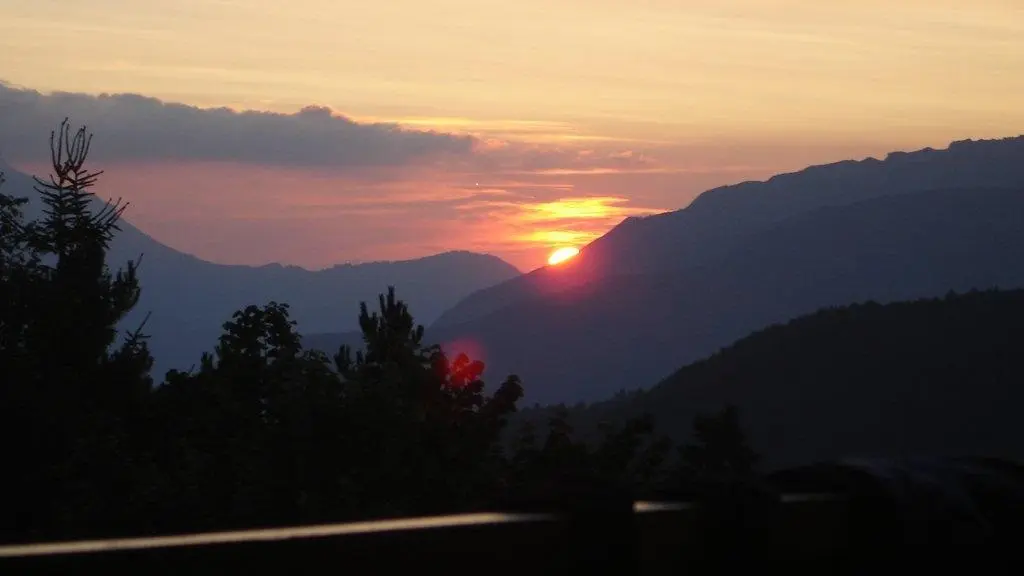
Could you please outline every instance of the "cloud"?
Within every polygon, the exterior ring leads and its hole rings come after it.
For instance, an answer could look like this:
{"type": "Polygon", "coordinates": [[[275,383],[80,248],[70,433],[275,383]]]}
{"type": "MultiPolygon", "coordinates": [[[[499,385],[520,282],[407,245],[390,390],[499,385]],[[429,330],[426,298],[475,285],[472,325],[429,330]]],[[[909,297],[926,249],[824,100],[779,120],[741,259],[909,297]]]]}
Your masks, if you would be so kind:
{"type": "Polygon", "coordinates": [[[551,138],[554,133],[572,136],[572,127],[560,122],[506,121],[502,124],[517,128],[499,136],[471,131],[480,123],[452,122],[430,129],[418,124],[356,121],[324,106],[310,105],[293,114],[223,108],[202,108],[135,94],[89,94],[65,92],[44,93],[0,83],[0,156],[22,162],[45,162],[48,157],[47,135],[66,116],[77,126],[86,125],[95,136],[93,159],[103,163],[184,162],[222,162],[255,166],[334,170],[370,169],[369,178],[375,181],[396,177],[395,168],[433,167],[454,174],[534,174],[552,176],[583,174],[649,173],[674,169],[660,164],[649,151],[628,149],[628,142],[579,140],[551,138]],[[537,129],[549,135],[540,141],[528,140],[537,129]],[[463,134],[443,130],[469,130],[463,134]]]}
{"type": "Polygon", "coordinates": [[[596,219],[605,219],[635,215],[643,215],[658,212],[658,210],[639,208],[624,206],[630,201],[626,198],[614,197],[587,197],[583,198],[561,198],[554,201],[530,204],[522,219],[529,221],[550,221],[581,220],[592,221],[596,219]]]}
{"type": "Polygon", "coordinates": [[[610,220],[621,219],[627,216],[647,215],[661,211],[656,209],[627,206],[629,199],[620,197],[556,197],[546,201],[538,201],[535,197],[529,201],[492,200],[476,197],[471,201],[460,204],[457,209],[465,211],[494,210],[514,212],[518,220],[525,223],[583,221],[610,220]]]}
{"type": "Polygon", "coordinates": [[[321,106],[309,106],[294,114],[233,110],[225,108],[203,108],[167,102],[135,94],[94,95],[60,92],[46,94],[0,83],[0,153],[8,158],[31,161],[47,157],[47,134],[64,118],[69,117],[75,126],[86,125],[95,135],[94,159],[105,161],[220,161],[277,166],[308,167],[378,167],[414,164],[446,156],[471,154],[477,141],[473,137],[404,127],[390,123],[359,123],[321,106]]]}

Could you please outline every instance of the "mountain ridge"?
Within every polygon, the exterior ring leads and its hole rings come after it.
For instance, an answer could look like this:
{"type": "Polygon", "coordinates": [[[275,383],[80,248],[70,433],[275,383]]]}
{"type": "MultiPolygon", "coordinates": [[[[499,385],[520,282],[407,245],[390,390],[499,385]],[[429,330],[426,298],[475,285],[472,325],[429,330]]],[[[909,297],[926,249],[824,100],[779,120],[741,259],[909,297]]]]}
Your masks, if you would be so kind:
{"type": "Polygon", "coordinates": [[[1015,186],[1024,183],[1024,135],[998,139],[953,141],[944,149],[926,148],[909,152],[889,152],[883,160],[871,157],[810,166],[801,170],[775,175],[762,181],[750,181],[713,188],[699,195],[684,209],[646,216],[630,217],[584,248],[569,268],[555,272],[546,267],[472,294],[440,316],[435,327],[456,325],[512,302],[549,295],[553,277],[559,278],[559,285],[581,285],[604,276],[631,270],[642,271],[690,267],[721,257],[747,237],[788,217],[825,205],[840,205],[877,196],[947,188],[979,186],[1015,186]]]}
{"type": "MultiPolygon", "coordinates": [[[[729,403],[738,408],[742,426],[769,469],[858,456],[912,457],[954,457],[980,455],[1017,459],[1024,457],[1018,438],[1021,427],[1017,414],[1024,392],[1018,384],[1024,372],[1016,360],[1024,317],[1024,290],[970,292],[883,304],[872,301],[823,309],[756,330],[712,354],[677,369],[648,390],[601,401],[570,412],[570,422],[580,432],[592,436],[601,421],[621,421],[644,414],[651,414],[661,431],[677,442],[690,439],[692,419],[698,414],[716,412],[729,403]]],[[[525,410],[519,418],[538,423],[545,421],[550,409],[525,410]]]]}
{"type": "MultiPolygon", "coordinates": [[[[844,206],[826,207],[792,218],[756,236],[721,259],[687,270],[613,275],[546,298],[521,301],[462,324],[429,327],[426,340],[447,345],[455,352],[462,347],[487,364],[489,381],[514,373],[523,378],[527,402],[594,401],[620,390],[650,386],[686,362],[696,360],[761,327],[810,312],[818,308],[870,300],[885,302],[940,295],[952,290],[1022,287],[1024,278],[1024,186],[1019,187],[937,190],[879,197],[844,206]]],[[[323,347],[334,348],[324,334],[311,339],[323,347]]]]}

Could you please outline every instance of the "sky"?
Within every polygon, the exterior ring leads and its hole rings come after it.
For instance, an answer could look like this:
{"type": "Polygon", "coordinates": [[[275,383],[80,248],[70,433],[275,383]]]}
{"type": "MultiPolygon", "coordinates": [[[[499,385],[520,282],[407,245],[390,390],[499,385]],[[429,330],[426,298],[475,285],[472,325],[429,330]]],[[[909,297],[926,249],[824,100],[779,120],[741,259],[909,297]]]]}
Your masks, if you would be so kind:
{"type": "Polygon", "coordinates": [[[561,246],[582,246],[625,218],[684,207],[704,189],[832,161],[949,144],[953,140],[1015,136],[1024,130],[1024,6],[1019,0],[744,0],[288,0],[0,0],[0,155],[15,166],[41,172],[49,130],[65,116],[95,132],[93,159],[105,171],[99,192],[131,201],[127,219],[166,244],[217,262],[255,264],[277,261],[318,268],[342,262],[411,258],[456,248],[492,253],[525,270],[542,265],[548,253],[561,246]]]}

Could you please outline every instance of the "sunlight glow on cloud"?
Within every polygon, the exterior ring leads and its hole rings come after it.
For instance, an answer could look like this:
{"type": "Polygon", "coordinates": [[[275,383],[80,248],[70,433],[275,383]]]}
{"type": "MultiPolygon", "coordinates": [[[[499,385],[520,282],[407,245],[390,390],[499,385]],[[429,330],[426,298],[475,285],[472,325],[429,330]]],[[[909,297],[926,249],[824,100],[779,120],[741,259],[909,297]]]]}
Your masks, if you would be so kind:
{"type": "Polygon", "coordinates": [[[522,217],[524,221],[544,221],[578,219],[582,220],[603,219],[653,213],[661,211],[641,208],[635,208],[624,206],[630,200],[620,197],[588,197],[584,198],[568,198],[528,205],[522,217]]]}
{"type": "Polygon", "coordinates": [[[546,246],[561,245],[566,245],[578,246],[589,242],[600,236],[602,232],[594,231],[547,230],[543,230],[530,233],[520,237],[521,240],[546,246]]]}

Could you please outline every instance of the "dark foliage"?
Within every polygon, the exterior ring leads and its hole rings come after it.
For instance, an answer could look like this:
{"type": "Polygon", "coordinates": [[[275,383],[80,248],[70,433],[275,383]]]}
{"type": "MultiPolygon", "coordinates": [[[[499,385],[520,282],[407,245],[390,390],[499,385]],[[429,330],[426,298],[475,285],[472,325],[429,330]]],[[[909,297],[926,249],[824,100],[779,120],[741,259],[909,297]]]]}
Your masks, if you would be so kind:
{"type": "MultiPolygon", "coordinates": [[[[680,495],[694,500],[690,548],[677,547],[684,565],[733,573],[750,560],[775,566],[780,542],[795,535],[779,530],[779,490],[828,490],[849,496],[846,560],[857,569],[870,568],[902,552],[903,561],[971,559],[1015,552],[1013,534],[1022,508],[1019,467],[989,459],[902,467],[862,460],[758,478],[759,457],[744,433],[749,429],[769,463],[821,460],[850,454],[1023,456],[1015,431],[1024,365],[1018,360],[1024,316],[1024,291],[980,293],[885,306],[870,304],[831,309],[756,333],[706,360],[687,366],[649,392],[622,393],[604,404],[516,411],[524,389],[516,375],[487,392],[483,363],[432,345],[392,287],[374,310],[360,306],[361,350],[342,347],[333,357],[305,348],[287,304],[272,302],[239,310],[227,321],[217,344],[190,372],[170,371],[158,387],[150,376],[153,362],[142,328],[119,336],[115,327],[136,305],[141,294],[134,261],[115,271],[103,263],[125,205],[98,202],[90,190],[100,175],[84,168],[90,141],[85,129],[72,133],[66,120],[52,136],[53,176],[36,182],[46,210],[38,220],[25,221],[23,200],[0,194],[0,439],[6,467],[0,478],[0,540],[11,542],[209,530],[532,506],[569,509],[563,543],[580,563],[554,573],[626,571],[636,557],[631,503],[638,498],[680,495]]],[[[201,547],[184,556],[208,567],[243,557],[252,566],[287,562],[275,550],[249,548],[241,557],[201,547]]],[[[451,533],[436,532],[413,541],[390,561],[407,567],[426,553],[449,553],[451,533]]],[[[461,532],[461,568],[474,568],[491,558],[461,532]]],[[[167,571],[177,571],[157,555],[148,559],[167,571]]],[[[316,547],[325,543],[311,539],[292,544],[316,547]]],[[[488,539],[492,550],[513,543],[488,539]]]]}
{"type": "MultiPolygon", "coordinates": [[[[570,546],[584,551],[599,537],[612,549],[607,517],[626,518],[632,499],[667,495],[697,497],[702,504],[699,560],[729,565],[738,550],[764,540],[769,525],[748,520],[745,510],[764,504],[755,473],[760,460],[744,433],[751,430],[765,461],[802,463],[854,454],[1023,456],[1009,423],[1016,422],[1023,365],[1018,360],[1024,316],[1024,292],[987,292],[885,306],[870,304],[828,310],[756,333],[706,360],[689,365],[649,392],[622,393],[604,404],[516,411],[524,389],[516,375],[489,390],[483,383],[484,363],[432,346],[393,288],[380,297],[376,311],[363,304],[358,318],[363,340],[360,351],[343,347],[333,356],[304,348],[287,304],[272,302],[239,310],[225,324],[216,346],[190,372],[170,371],[158,387],[150,376],[153,363],[142,328],[119,336],[115,327],[137,304],[140,292],[135,263],[110,271],[103,260],[125,205],[98,203],[90,190],[99,175],[84,168],[90,140],[84,129],[72,133],[66,121],[53,135],[53,177],[37,184],[46,209],[41,219],[25,221],[22,200],[0,195],[0,441],[7,466],[0,479],[2,541],[26,541],[208,530],[532,506],[570,508],[578,529],[570,546]]],[[[595,571],[604,557],[588,552],[595,571]]]]}
{"type": "Polygon", "coordinates": [[[125,205],[98,202],[90,190],[100,175],[84,168],[91,140],[84,128],[72,133],[66,120],[53,135],[53,176],[37,184],[45,209],[42,219],[26,222],[20,209],[25,201],[0,195],[0,338],[2,447],[8,465],[0,485],[5,511],[0,527],[2,540],[17,541],[177,532],[449,512],[553,500],[574,494],[613,489],[623,492],[665,481],[671,445],[654,437],[653,421],[645,417],[602,430],[603,441],[594,446],[574,441],[564,418],[555,416],[542,433],[524,429],[517,444],[504,442],[502,437],[524,389],[514,375],[487,394],[482,379],[484,365],[461,354],[450,359],[440,347],[424,345],[423,330],[390,288],[373,313],[364,303],[359,314],[365,349],[354,354],[344,347],[333,357],[305,348],[285,303],[244,307],[225,323],[219,343],[188,372],[171,370],[157,387],[150,376],[153,361],[141,329],[119,338],[115,326],[136,305],[140,292],[135,263],[111,272],[103,260],[125,205]]]}
{"type": "Polygon", "coordinates": [[[134,263],[113,273],[105,266],[103,257],[124,206],[114,202],[95,212],[90,207],[91,187],[98,175],[83,168],[90,142],[84,129],[72,133],[66,120],[51,136],[53,174],[48,181],[39,180],[37,189],[48,208],[40,222],[23,223],[17,200],[2,199],[3,234],[0,309],[0,365],[4,374],[0,391],[0,435],[7,465],[0,484],[5,504],[3,535],[25,539],[79,531],[83,516],[89,516],[96,531],[131,522],[134,504],[127,496],[148,468],[135,431],[146,425],[151,383],[148,374],[151,361],[144,339],[136,332],[117,344],[116,323],[135,305],[139,292],[134,263]]]}

